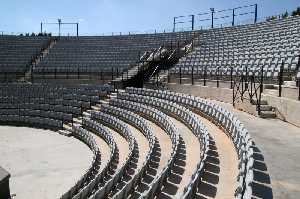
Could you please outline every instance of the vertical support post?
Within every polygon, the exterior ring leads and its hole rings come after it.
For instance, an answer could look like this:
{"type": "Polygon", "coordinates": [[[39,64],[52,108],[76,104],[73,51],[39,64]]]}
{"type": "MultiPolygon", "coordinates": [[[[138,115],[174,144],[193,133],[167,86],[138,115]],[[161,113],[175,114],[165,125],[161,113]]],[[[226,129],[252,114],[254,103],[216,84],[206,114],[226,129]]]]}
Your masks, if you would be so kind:
{"type": "Polygon", "coordinates": [[[58,19],[59,31],[59,38],[61,35],[61,19],[58,19]]]}
{"type": "Polygon", "coordinates": [[[115,79],[114,78],[114,71],[113,66],[111,72],[111,77],[112,79],[111,80],[115,79]]]}
{"type": "Polygon", "coordinates": [[[103,70],[101,70],[101,79],[103,82],[103,70]]]}
{"type": "Polygon", "coordinates": [[[182,76],[181,71],[181,67],[179,67],[179,82],[181,85],[182,81],[182,76]]]}
{"type": "Polygon", "coordinates": [[[263,66],[261,66],[261,71],[260,84],[260,95],[263,91],[263,66]]]}
{"type": "Polygon", "coordinates": [[[233,105],[234,108],[235,106],[235,80],[233,83],[233,90],[232,88],[233,92],[233,96],[232,94],[233,97],[232,99],[233,105]]]}
{"type": "Polygon", "coordinates": [[[217,88],[219,88],[219,66],[217,69],[217,88]]]}
{"type": "Polygon", "coordinates": [[[176,21],[176,17],[174,17],[173,22],[173,32],[175,32],[176,21]]]}
{"type": "Polygon", "coordinates": [[[40,32],[42,35],[43,31],[43,23],[41,21],[40,26],[40,32]]]}
{"type": "Polygon", "coordinates": [[[192,19],[191,21],[192,25],[192,32],[194,29],[194,21],[195,15],[191,15],[192,19]]]}
{"type": "Polygon", "coordinates": [[[254,15],[255,13],[254,19],[254,23],[257,23],[257,4],[253,5],[255,6],[255,10],[254,15]]]}
{"type": "Polygon", "coordinates": [[[207,66],[205,66],[204,77],[204,86],[206,86],[206,82],[207,70],[207,66]]]}
{"type": "Polygon", "coordinates": [[[192,85],[194,85],[194,67],[192,67],[192,85]]]}
{"type": "Polygon", "coordinates": [[[233,8],[232,12],[233,10],[232,15],[232,26],[236,25],[235,24],[235,8],[233,8]]]}
{"type": "Polygon", "coordinates": [[[77,36],[78,38],[79,34],[79,23],[77,22],[76,24],[77,36]]]}
{"type": "Polygon", "coordinates": [[[58,78],[57,77],[57,68],[55,68],[54,71],[54,79],[58,78]]]}
{"type": "Polygon", "coordinates": [[[283,77],[284,62],[284,60],[281,65],[280,69],[279,78],[278,76],[279,80],[278,78],[279,88],[279,92],[278,96],[281,97],[282,95],[282,91],[283,77]]]}
{"type": "Polygon", "coordinates": [[[211,12],[211,27],[213,30],[214,26],[214,8],[210,8],[211,12]]]}
{"type": "Polygon", "coordinates": [[[233,89],[233,67],[231,67],[230,75],[230,79],[231,83],[230,84],[230,88],[233,89]]]}

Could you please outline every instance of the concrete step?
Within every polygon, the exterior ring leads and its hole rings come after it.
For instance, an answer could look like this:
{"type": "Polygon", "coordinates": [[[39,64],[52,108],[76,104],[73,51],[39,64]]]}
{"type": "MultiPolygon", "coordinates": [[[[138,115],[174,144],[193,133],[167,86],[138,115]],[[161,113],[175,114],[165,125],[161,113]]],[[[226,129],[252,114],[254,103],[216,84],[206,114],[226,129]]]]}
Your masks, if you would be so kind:
{"type": "MultiPolygon", "coordinates": [[[[268,105],[268,102],[265,100],[261,100],[260,103],[260,105],[268,105]]],[[[251,102],[251,104],[256,105],[257,105],[257,100],[256,99],[252,99],[251,102]]]]}
{"type": "Polygon", "coordinates": [[[269,105],[261,105],[260,107],[261,111],[273,111],[273,107],[269,105]]]}
{"type": "Polygon", "coordinates": [[[65,136],[70,137],[72,136],[72,132],[68,130],[59,130],[58,133],[65,136]]]}
{"type": "Polygon", "coordinates": [[[79,118],[73,118],[73,122],[78,124],[82,124],[82,120],[79,118]]]}
{"type": "Polygon", "coordinates": [[[276,113],[272,111],[261,111],[260,117],[263,118],[276,118],[276,113]]]}

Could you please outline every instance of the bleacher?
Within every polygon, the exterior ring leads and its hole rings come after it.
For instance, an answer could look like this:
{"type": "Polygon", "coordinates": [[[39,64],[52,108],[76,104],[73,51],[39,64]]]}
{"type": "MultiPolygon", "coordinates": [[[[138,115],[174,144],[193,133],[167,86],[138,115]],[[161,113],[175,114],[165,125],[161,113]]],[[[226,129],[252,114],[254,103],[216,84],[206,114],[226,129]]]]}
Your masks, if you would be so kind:
{"type": "Polygon", "coordinates": [[[42,36],[0,36],[0,71],[2,76],[5,73],[23,73],[27,71],[32,62],[40,53],[42,49],[46,48],[50,38],[42,36]]]}
{"type": "Polygon", "coordinates": [[[233,27],[211,29],[203,32],[195,41],[197,44],[193,52],[180,60],[170,72],[172,74],[178,74],[180,67],[182,75],[190,75],[193,70],[194,75],[203,76],[205,72],[207,76],[230,76],[232,74],[237,76],[248,73],[250,75],[259,76],[261,73],[261,68],[263,68],[263,76],[270,79],[278,77],[282,63],[284,63],[284,72],[290,74],[294,77],[297,74],[300,51],[300,40],[299,36],[300,30],[300,17],[288,17],[290,18],[258,23],[233,27]]]}
{"type": "Polygon", "coordinates": [[[34,68],[34,73],[67,73],[65,72],[74,73],[85,73],[105,71],[110,71],[117,68],[121,71],[135,65],[146,51],[150,51],[158,48],[161,46],[169,47],[173,46],[173,48],[179,45],[181,46],[190,42],[193,38],[197,36],[198,32],[187,31],[187,32],[166,33],[148,34],[129,35],[117,36],[91,36],[69,37],[60,37],[55,45],[50,49],[50,53],[34,68]]]}

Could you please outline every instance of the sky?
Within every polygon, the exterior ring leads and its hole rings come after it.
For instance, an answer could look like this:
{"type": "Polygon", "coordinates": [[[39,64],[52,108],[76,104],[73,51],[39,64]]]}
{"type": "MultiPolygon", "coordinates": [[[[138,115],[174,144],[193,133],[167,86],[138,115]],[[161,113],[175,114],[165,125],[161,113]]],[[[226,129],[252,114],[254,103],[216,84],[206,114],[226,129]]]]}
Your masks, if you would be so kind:
{"type": "MultiPolygon", "coordinates": [[[[200,20],[211,16],[198,16],[197,13],[210,12],[209,8],[215,8],[215,11],[258,3],[258,18],[261,19],[267,16],[280,14],[287,10],[290,11],[300,5],[300,0],[216,0],[49,0],[0,0],[0,30],[7,34],[18,34],[28,32],[40,32],[40,22],[48,23],[57,22],[58,17],[64,22],[79,22],[79,35],[93,35],[112,34],[133,32],[134,33],[161,31],[171,31],[173,27],[173,16],[185,16],[195,14],[195,27],[200,28],[200,26],[208,26],[209,21],[204,22],[200,20]]],[[[68,25],[62,25],[62,35],[74,35],[76,31],[76,26],[68,25]]],[[[44,28],[47,32],[58,33],[58,25],[44,25],[44,28]]],[[[253,14],[236,17],[237,21],[253,21],[253,14]]],[[[190,28],[191,23],[186,23],[182,24],[177,24],[177,30],[184,28],[190,28]]],[[[240,14],[244,12],[253,12],[253,7],[243,9],[239,10],[240,14]]],[[[226,21],[219,21],[219,23],[229,23],[232,17],[228,17],[226,21]]],[[[222,16],[231,16],[231,11],[229,13],[224,12],[222,16]]],[[[188,17],[179,20],[189,21],[188,17]]]]}

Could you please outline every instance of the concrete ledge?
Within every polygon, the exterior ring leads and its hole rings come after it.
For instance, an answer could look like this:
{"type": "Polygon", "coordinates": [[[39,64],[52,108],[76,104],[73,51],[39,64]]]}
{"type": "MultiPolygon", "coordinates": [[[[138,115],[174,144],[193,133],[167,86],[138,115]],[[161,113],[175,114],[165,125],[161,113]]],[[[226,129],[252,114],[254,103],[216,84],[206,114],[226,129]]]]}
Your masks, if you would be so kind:
{"type": "Polygon", "coordinates": [[[204,98],[212,99],[217,100],[223,102],[232,103],[232,89],[226,88],[221,88],[205,86],[200,85],[182,84],[174,84],[170,83],[166,86],[171,90],[177,92],[188,94],[193,94],[191,95],[198,96],[204,98]]]}
{"type": "Polygon", "coordinates": [[[300,101],[292,100],[287,98],[281,97],[277,97],[272,95],[266,94],[262,94],[262,98],[268,101],[268,104],[276,108],[276,112],[281,116],[282,120],[286,121],[299,127],[300,127],[300,101]]]}
{"type": "MultiPolygon", "coordinates": [[[[233,93],[232,89],[211,87],[199,85],[168,83],[170,84],[166,84],[169,89],[173,91],[187,94],[191,94],[199,97],[211,99],[232,104],[232,97],[233,93]]],[[[276,113],[278,118],[297,126],[300,127],[300,101],[294,100],[288,98],[282,97],[281,98],[270,94],[265,94],[263,93],[261,98],[267,100],[268,104],[276,108],[276,113]]],[[[239,109],[245,109],[245,107],[239,107],[239,109]]],[[[250,107],[248,106],[247,110],[250,107]]]]}
{"type": "Polygon", "coordinates": [[[10,174],[0,166],[0,198],[6,199],[10,198],[10,194],[9,183],[10,174]]]}

